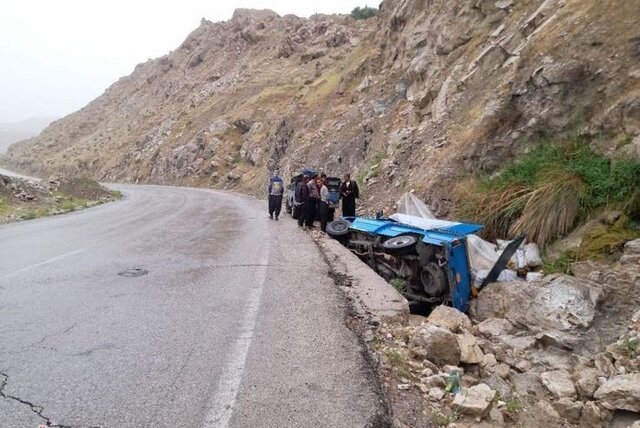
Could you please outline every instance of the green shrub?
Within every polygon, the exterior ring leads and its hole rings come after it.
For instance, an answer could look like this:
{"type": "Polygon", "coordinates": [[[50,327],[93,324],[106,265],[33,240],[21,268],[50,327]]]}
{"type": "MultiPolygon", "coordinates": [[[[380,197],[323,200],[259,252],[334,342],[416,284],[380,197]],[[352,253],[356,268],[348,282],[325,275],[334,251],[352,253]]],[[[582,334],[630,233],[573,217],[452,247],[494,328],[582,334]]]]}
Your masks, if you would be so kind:
{"type": "Polygon", "coordinates": [[[363,8],[357,7],[352,10],[351,13],[351,17],[352,17],[357,20],[371,18],[377,16],[378,12],[378,10],[379,9],[366,6],[363,8]]]}
{"type": "Polygon", "coordinates": [[[398,292],[402,294],[406,291],[406,282],[404,279],[400,278],[394,278],[389,281],[389,282],[398,292]]]}
{"type": "Polygon", "coordinates": [[[525,233],[530,240],[542,245],[567,234],[579,223],[584,221],[597,210],[605,207],[619,210],[633,218],[640,214],[640,163],[632,160],[622,159],[611,160],[593,151],[586,140],[577,138],[564,145],[542,144],[500,172],[496,177],[474,180],[459,188],[462,205],[460,215],[484,223],[488,237],[513,237],[525,233]]]}

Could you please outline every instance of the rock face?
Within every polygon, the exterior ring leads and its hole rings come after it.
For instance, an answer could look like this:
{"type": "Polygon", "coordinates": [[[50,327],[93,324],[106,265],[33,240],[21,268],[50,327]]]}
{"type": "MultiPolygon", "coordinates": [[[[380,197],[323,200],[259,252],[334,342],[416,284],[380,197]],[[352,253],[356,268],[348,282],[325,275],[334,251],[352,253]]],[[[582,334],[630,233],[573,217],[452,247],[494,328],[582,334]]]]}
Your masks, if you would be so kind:
{"type": "Polygon", "coordinates": [[[637,25],[631,17],[640,16],[640,2],[618,2],[614,8],[599,2],[549,0],[496,1],[438,0],[384,0],[377,18],[357,21],[347,16],[316,15],[308,19],[262,11],[238,10],[229,21],[215,23],[205,20],[182,44],[166,56],[138,65],[130,76],[123,77],[83,109],[52,124],[40,136],[12,148],[4,162],[26,170],[50,173],[82,173],[101,180],[206,185],[260,193],[270,168],[278,167],[287,178],[309,165],[338,175],[347,172],[365,177],[375,159],[377,175],[361,188],[373,198],[362,201],[378,207],[391,206],[408,184],[423,183],[417,194],[443,215],[452,203],[452,187],[458,178],[481,171],[488,174],[550,135],[556,141],[572,135],[597,135],[606,142],[605,153],[634,149],[640,131],[638,107],[637,25]],[[242,125],[219,129],[209,126],[217,121],[242,125]],[[239,120],[250,118],[253,126],[245,128],[239,120]],[[278,129],[284,119],[288,129],[278,129]],[[634,143],[618,145],[625,138],[634,143]],[[172,150],[183,147],[182,156],[172,150]]]}
{"type": "Polygon", "coordinates": [[[626,410],[636,412],[640,412],[640,373],[616,376],[604,383],[594,394],[594,398],[600,401],[603,406],[611,410],[626,410]]]}
{"type": "Polygon", "coordinates": [[[460,348],[456,336],[447,329],[431,324],[425,324],[417,329],[412,341],[412,346],[427,359],[437,364],[445,364],[458,365],[460,361],[460,348]]]}
{"type": "Polygon", "coordinates": [[[483,417],[488,414],[496,395],[496,391],[493,390],[485,384],[479,384],[465,389],[460,393],[456,394],[453,401],[453,406],[458,409],[463,414],[473,417],[483,417]]]}

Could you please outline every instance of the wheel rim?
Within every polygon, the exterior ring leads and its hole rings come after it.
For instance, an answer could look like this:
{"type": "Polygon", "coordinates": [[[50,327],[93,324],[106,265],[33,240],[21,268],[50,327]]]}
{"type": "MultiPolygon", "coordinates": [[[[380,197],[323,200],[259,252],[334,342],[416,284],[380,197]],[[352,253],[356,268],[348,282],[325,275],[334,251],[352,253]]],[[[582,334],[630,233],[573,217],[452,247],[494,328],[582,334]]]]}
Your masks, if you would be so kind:
{"type": "Polygon", "coordinates": [[[393,238],[386,243],[388,247],[396,248],[400,248],[405,247],[411,245],[415,243],[415,239],[413,237],[409,236],[403,236],[399,237],[393,238]]]}
{"type": "Polygon", "coordinates": [[[345,223],[339,222],[332,226],[332,229],[337,232],[342,232],[346,230],[347,230],[348,226],[345,223]]]}

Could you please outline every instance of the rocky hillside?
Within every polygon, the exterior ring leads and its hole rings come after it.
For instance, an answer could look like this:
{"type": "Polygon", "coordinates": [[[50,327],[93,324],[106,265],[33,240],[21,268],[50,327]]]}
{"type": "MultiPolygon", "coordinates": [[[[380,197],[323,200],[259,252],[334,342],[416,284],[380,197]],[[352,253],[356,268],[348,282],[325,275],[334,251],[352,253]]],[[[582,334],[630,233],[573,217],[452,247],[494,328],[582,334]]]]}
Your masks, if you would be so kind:
{"type": "Polygon", "coordinates": [[[466,175],[490,173],[542,141],[559,141],[577,135],[586,136],[590,144],[608,155],[639,156],[640,140],[640,1],[528,0],[384,0],[378,17],[359,22],[347,16],[281,17],[270,11],[237,10],[230,22],[213,23],[205,20],[174,52],[136,67],[132,74],[119,80],[85,108],[51,125],[39,136],[12,148],[2,162],[28,172],[44,174],[87,174],[99,180],[203,185],[260,193],[270,168],[279,167],[287,177],[308,164],[336,175],[350,171],[364,182],[364,204],[389,209],[400,194],[413,187],[440,215],[446,215],[452,203],[452,185],[466,175]]]}

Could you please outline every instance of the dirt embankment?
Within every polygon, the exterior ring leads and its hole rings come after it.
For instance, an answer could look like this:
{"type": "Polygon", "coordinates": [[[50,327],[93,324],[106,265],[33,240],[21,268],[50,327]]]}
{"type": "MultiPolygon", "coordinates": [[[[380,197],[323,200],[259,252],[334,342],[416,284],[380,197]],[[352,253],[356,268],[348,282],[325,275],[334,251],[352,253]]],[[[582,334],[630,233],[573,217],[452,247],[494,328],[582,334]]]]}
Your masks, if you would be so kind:
{"type": "Polygon", "coordinates": [[[74,178],[46,181],[34,180],[0,175],[0,223],[4,223],[22,220],[28,220],[51,215],[55,215],[90,207],[114,200],[120,197],[119,193],[109,190],[93,180],[84,178],[74,178]]]}

